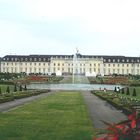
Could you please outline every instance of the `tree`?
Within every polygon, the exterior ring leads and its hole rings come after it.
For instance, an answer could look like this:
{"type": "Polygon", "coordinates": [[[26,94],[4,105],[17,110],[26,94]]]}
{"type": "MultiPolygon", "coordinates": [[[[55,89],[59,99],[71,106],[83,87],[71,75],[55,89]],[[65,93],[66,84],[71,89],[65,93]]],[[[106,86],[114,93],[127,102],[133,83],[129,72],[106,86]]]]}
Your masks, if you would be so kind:
{"type": "Polygon", "coordinates": [[[133,90],[133,96],[137,96],[135,87],[133,90]]]}
{"type": "Polygon", "coordinates": [[[6,93],[10,93],[10,89],[9,86],[7,86],[6,93]]]}
{"type": "Polygon", "coordinates": [[[129,88],[127,87],[126,95],[130,95],[129,88]]]}
{"type": "Polygon", "coordinates": [[[14,88],[14,92],[17,92],[17,85],[15,84],[14,88]]]}
{"type": "Polygon", "coordinates": [[[20,85],[19,90],[20,91],[22,91],[22,85],[20,85]]]}

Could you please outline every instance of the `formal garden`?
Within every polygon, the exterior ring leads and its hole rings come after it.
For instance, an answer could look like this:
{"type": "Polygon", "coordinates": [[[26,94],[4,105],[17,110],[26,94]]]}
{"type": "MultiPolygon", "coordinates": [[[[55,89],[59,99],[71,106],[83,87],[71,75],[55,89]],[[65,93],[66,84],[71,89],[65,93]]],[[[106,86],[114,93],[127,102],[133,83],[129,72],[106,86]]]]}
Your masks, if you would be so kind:
{"type": "MultiPolygon", "coordinates": [[[[127,115],[128,119],[121,122],[115,124],[111,124],[102,120],[106,125],[106,129],[95,129],[91,124],[88,114],[86,106],[80,92],[76,91],[63,91],[57,92],[52,95],[39,99],[28,104],[14,109],[9,111],[0,113],[0,135],[3,140],[12,139],[16,140],[17,139],[26,139],[47,140],[51,140],[55,139],[61,140],[65,139],[70,140],[110,140],[139,140],[139,127],[140,122],[139,118],[140,94],[140,76],[131,76],[133,75],[126,76],[118,75],[120,76],[112,75],[114,76],[96,77],[88,77],[90,84],[105,84],[116,85],[115,90],[100,89],[91,91],[91,93],[113,106],[121,112],[127,115]],[[118,85],[122,85],[124,87],[120,89],[118,85]]],[[[0,103],[17,100],[18,99],[33,96],[40,94],[49,92],[50,90],[41,90],[28,89],[26,85],[33,83],[43,83],[47,84],[58,83],[68,83],[72,82],[72,77],[65,78],[61,76],[58,77],[54,75],[37,75],[35,74],[27,75],[23,73],[19,74],[0,73],[0,103]]],[[[76,79],[75,83],[81,82],[84,83],[86,78],[81,79],[76,79]]]]}
{"type": "Polygon", "coordinates": [[[17,99],[28,97],[40,94],[42,93],[46,93],[50,91],[51,90],[29,90],[27,89],[27,85],[31,83],[58,83],[61,79],[62,81],[63,77],[49,76],[39,75],[35,74],[27,75],[24,73],[19,74],[11,73],[0,73],[0,103],[2,103],[10,101],[17,99]]]}

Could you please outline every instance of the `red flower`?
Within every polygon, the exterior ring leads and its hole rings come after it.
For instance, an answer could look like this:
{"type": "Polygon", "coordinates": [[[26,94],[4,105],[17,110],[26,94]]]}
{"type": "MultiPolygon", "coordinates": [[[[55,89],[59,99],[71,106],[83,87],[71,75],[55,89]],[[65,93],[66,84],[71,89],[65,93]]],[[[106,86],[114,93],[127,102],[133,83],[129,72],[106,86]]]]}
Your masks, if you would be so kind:
{"type": "Polygon", "coordinates": [[[133,112],[133,113],[128,116],[128,118],[131,122],[131,128],[133,129],[135,127],[136,123],[136,111],[133,112]]]}
{"type": "Polygon", "coordinates": [[[138,115],[137,116],[136,112],[135,110],[132,114],[128,115],[128,120],[126,120],[120,123],[116,124],[112,124],[102,121],[107,125],[108,125],[107,129],[106,129],[107,131],[106,136],[105,136],[101,138],[93,138],[93,140],[119,140],[120,138],[124,139],[130,137],[128,136],[132,136],[134,137],[131,139],[135,140],[140,140],[140,133],[134,134],[133,133],[134,128],[139,131],[140,125],[140,119],[138,115]],[[137,127],[136,125],[137,122],[137,127]]]}

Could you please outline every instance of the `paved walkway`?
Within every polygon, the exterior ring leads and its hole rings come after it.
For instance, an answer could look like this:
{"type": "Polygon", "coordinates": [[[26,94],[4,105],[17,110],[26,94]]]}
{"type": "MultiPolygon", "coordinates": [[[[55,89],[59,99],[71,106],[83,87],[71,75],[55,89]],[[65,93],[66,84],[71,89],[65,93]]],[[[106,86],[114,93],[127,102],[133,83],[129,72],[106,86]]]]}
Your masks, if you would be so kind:
{"type": "Polygon", "coordinates": [[[10,109],[14,108],[15,107],[23,105],[37,99],[42,97],[47,96],[55,92],[53,91],[54,92],[43,93],[39,95],[29,97],[25,98],[19,99],[12,101],[4,103],[1,103],[0,106],[0,112],[7,111],[10,109]]]}
{"type": "Polygon", "coordinates": [[[117,110],[112,106],[105,101],[102,100],[94,95],[89,92],[91,91],[81,91],[82,94],[84,99],[87,106],[87,107],[89,114],[90,117],[94,128],[105,128],[106,126],[101,120],[111,123],[112,122],[119,122],[128,118],[122,113],[120,112],[122,111],[117,110]]]}

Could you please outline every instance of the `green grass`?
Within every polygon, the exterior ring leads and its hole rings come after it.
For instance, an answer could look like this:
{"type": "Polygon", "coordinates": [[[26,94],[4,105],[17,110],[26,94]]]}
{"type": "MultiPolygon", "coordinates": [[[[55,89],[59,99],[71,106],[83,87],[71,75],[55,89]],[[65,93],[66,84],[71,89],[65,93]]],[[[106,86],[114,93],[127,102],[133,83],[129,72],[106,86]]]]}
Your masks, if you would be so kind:
{"type": "Polygon", "coordinates": [[[10,91],[13,92],[14,88],[14,86],[12,85],[0,85],[2,92],[5,93],[8,86],[10,87],[10,91]]]}
{"type": "Polygon", "coordinates": [[[72,75],[68,77],[66,77],[59,83],[73,83],[74,82],[76,84],[82,83],[87,84],[89,84],[89,79],[88,81],[87,77],[79,75],[73,75],[75,76],[72,75]],[[73,79],[74,77],[74,81],[73,79]]]}
{"type": "Polygon", "coordinates": [[[138,97],[140,100],[140,87],[134,87],[129,87],[131,96],[133,93],[134,88],[136,89],[137,96],[135,97],[138,97]]]}
{"type": "Polygon", "coordinates": [[[8,111],[10,112],[0,113],[0,138],[3,140],[91,140],[94,133],[91,123],[89,119],[85,104],[84,103],[83,99],[79,92],[59,92],[59,93],[49,96],[33,102],[27,105],[25,105],[14,110],[8,111]]]}

